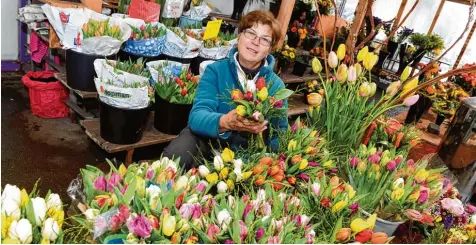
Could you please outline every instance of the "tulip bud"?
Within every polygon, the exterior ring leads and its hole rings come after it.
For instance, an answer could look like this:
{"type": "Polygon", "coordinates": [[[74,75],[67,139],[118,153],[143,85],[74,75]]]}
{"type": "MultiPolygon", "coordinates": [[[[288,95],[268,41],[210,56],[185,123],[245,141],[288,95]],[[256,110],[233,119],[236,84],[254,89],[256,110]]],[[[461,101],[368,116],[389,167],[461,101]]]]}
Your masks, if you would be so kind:
{"type": "Polygon", "coordinates": [[[32,198],[31,201],[32,202],[37,226],[41,226],[43,221],[45,220],[46,213],[47,209],[45,200],[42,198],[38,197],[36,198],[32,198]]]}
{"type": "Polygon", "coordinates": [[[415,104],[418,100],[419,99],[419,95],[417,94],[406,98],[403,103],[405,106],[410,107],[415,104]]]}
{"type": "Polygon", "coordinates": [[[313,72],[317,74],[322,71],[322,65],[319,60],[318,58],[314,57],[311,62],[312,66],[313,72]]]}
{"type": "Polygon", "coordinates": [[[338,59],[336,53],[332,51],[331,51],[328,56],[328,63],[330,67],[330,68],[334,68],[337,67],[338,63],[338,59]]]}
{"type": "Polygon", "coordinates": [[[393,160],[392,160],[388,162],[386,166],[387,170],[390,171],[394,171],[397,165],[395,161],[393,160]]]}
{"type": "Polygon", "coordinates": [[[404,180],[403,178],[399,178],[395,180],[392,187],[393,190],[399,188],[403,188],[404,184],[404,180]]]}
{"type": "Polygon", "coordinates": [[[32,231],[32,224],[26,219],[21,219],[18,221],[13,221],[10,225],[9,229],[8,230],[8,236],[10,239],[14,239],[20,241],[20,243],[25,244],[30,244],[32,241],[33,236],[32,231]]]}
{"type": "Polygon", "coordinates": [[[356,76],[359,77],[361,75],[362,71],[362,67],[360,63],[356,63],[354,66],[356,71],[356,76]]]}
{"type": "Polygon", "coordinates": [[[208,168],[204,165],[200,165],[198,169],[199,173],[202,178],[205,178],[210,172],[208,168]]]}
{"type": "Polygon", "coordinates": [[[12,200],[19,206],[21,203],[21,193],[20,189],[16,186],[14,185],[6,184],[4,189],[2,193],[1,200],[3,201],[7,199],[11,199],[12,200]]]}
{"type": "Polygon", "coordinates": [[[401,82],[400,81],[396,81],[392,83],[387,87],[386,91],[386,95],[392,97],[398,92],[401,85],[401,82]]]}
{"type": "Polygon", "coordinates": [[[402,73],[400,77],[400,81],[404,82],[408,79],[410,72],[410,68],[411,67],[407,66],[402,73]]]}
{"type": "Polygon", "coordinates": [[[368,82],[364,82],[360,85],[359,90],[359,95],[362,97],[366,97],[370,95],[371,93],[371,89],[372,89],[369,83],[368,82]]]}
{"type": "Polygon", "coordinates": [[[357,74],[356,69],[354,66],[350,66],[348,70],[348,74],[347,79],[348,83],[353,84],[354,84],[357,78],[357,74]]]}
{"type": "Polygon", "coordinates": [[[217,189],[218,193],[226,193],[228,189],[228,187],[226,183],[222,181],[220,181],[217,185],[217,189]]]}
{"type": "Polygon", "coordinates": [[[174,189],[177,190],[181,189],[185,189],[188,183],[188,177],[186,176],[180,176],[176,182],[175,183],[174,189]]]}
{"type": "Polygon", "coordinates": [[[418,79],[414,79],[404,85],[401,93],[400,96],[410,96],[414,94],[415,93],[406,94],[411,90],[412,90],[418,86],[418,79]]]}
{"type": "Polygon", "coordinates": [[[319,106],[322,102],[323,99],[321,95],[317,93],[311,93],[307,95],[307,100],[309,105],[310,104],[312,106],[319,106]]]}
{"type": "Polygon", "coordinates": [[[372,70],[372,69],[378,60],[378,56],[371,52],[369,52],[365,57],[363,63],[364,69],[365,67],[368,71],[372,70]]]}
{"type": "Polygon", "coordinates": [[[175,216],[171,216],[170,214],[165,214],[163,219],[162,226],[162,231],[164,235],[169,237],[172,236],[175,231],[176,221],[175,216]]]}
{"type": "Polygon", "coordinates": [[[376,91],[377,88],[376,83],[373,82],[371,83],[370,84],[371,91],[369,97],[371,97],[375,95],[376,91]]]}
{"type": "Polygon", "coordinates": [[[299,164],[299,169],[301,170],[305,169],[308,165],[308,160],[306,159],[302,159],[299,164]]]}
{"type": "Polygon", "coordinates": [[[58,237],[60,228],[58,224],[54,219],[50,218],[48,218],[44,223],[42,231],[42,235],[45,240],[46,238],[50,241],[55,241],[58,237]]]}
{"type": "Polygon", "coordinates": [[[311,187],[311,189],[314,195],[319,196],[320,194],[320,188],[321,188],[319,183],[313,183],[311,187]]]}
{"type": "Polygon", "coordinates": [[[348,68],[345,64],[341,64],[338,69],[337,72],[336,79],[340,82],[342,83],[346,81],[348,72],[348,68]]]}
{"type": "Polygon", "coordinates": [[[336,236],[336,239],[340,242],[342,243],[348,241],[350,238],[352,232],[350,228],[341,228],[338,232],[336,236]]]}
{"type": "Polygon", "coordinates": [[[345,44],[340,44],[337,51],[337,57],[339,61],[343,60],[345,58],[346,48],[345,44]]]}
{"type": "Polygon", "coordinates": [[[21,215],[21,207],[12,199],[4,199],[6,200],[2,200],[2,206],[1,211],[3,216],[4,215],[13,219],[14,220],[18,221],[20,219],[21,215]]]}
{"type": "Polygon", "coordinates": [[[219,171],[224,167],[224,165],[223,160],[221,156],[218,155],[214,157],[214,162],[213,160],[214,168],[219,171]]]}
{"type": "Polygon", "coordinates": [[[350,160],[350,165],[352,168],[356,168],[357,167],[359,162],[358,158],[354,156],[355,157],[351,157],[350,160]]]}
{"type": "Polygon", "coordinates": [[[357,59],[360,62],[362,62],[367,55],[368,51],[368,46],[366,46],[358,52],[357,59]]]}
{"type": "Polygon", "coordinates": [[[358,233],[369,228],[369,224],[365,221],[360,218],[357,218],[352,221],[350,225],[351,230],[355,233],[358,233]]]}
{"type": "Polygon", "coordinates": [[[246,107],[242,105],[238,105],[236,108],[236,111],[237,115],[241,116],[245,116],[246,114],[246,107]]]}
{"type": "Polygon", "coordinates": [[[254,120],[258,122],[260,121],[261,117],[262,114],[258,111],[255,111],[252,115],[254,120]]]}

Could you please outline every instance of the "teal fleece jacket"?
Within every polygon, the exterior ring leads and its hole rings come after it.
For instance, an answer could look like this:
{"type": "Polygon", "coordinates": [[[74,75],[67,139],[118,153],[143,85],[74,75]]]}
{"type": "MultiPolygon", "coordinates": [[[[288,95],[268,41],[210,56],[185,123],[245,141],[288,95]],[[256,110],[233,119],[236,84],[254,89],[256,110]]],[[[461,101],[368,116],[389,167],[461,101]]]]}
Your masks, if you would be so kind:
{"type": "MultiPolygon", "coordinates": [[[[237,107],[231,103],[231,90],[238,89],[245,93],[238,79],[237,65],[234,58],[237,48],[231,50],[228,58],[223,60],[216,61],[215,63],[208,65],[199,83],[191,112],[189,116],[189,126],[194,133],[211,138],[220,138],[225,140],[231,135],[231,131],[223,134],[219,134],[219,121],[221,117],[237,107]]],[[[275,58],[271,55],[267,55],[267,61],[268,65],[260,68],[259,77],[266,77],[266,82],[274,82],[268,92],[269,96],[273,96],[279,89],[285,88],[283,81],[272,71],[275,64],[275,58]]],[[[270,120],[266,134],[269,134],[270,125],[276,130],[286,130],[288,126],[288,120],[286,116],[284,118],[270,120]]],[[[268,142],[272,149],[277,149],[278,143],[276,138],[276,134],[271,138],[267,136],[268,142]]],[[[283,104],[283,108],[288,108],[288,103],[286,99],[283,104]]]]}

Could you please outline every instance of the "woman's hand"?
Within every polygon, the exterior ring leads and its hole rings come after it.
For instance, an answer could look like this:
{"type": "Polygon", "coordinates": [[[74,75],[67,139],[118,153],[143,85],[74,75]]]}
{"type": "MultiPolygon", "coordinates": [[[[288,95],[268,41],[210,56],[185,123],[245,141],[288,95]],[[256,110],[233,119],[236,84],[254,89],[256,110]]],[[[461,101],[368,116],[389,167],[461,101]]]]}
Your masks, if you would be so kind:
{"type": "Polygon", "coordinates": [[[262,132],[267,129],[267,121],[260,122],[256,122],[251,120],[246,119],[238,115],[234,109],[228,113],[224,115],[220,118],[219,125],[219,131],[224,132],[232,130],[235,131],[247,131],[256,134],[262,132]]]}

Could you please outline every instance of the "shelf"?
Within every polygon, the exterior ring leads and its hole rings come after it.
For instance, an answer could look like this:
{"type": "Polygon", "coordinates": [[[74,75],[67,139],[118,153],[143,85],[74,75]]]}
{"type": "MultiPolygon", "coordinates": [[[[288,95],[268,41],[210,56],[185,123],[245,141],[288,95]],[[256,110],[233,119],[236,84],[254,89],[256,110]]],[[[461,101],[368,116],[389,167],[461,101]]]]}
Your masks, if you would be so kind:
{"type": "Polygon", "coordinates": [[[303,95],[294,95],[288,99],[288,115],[289,117],[296,116],[300,115],[305,114],[309,107],[309,105],[305,103],[304,102],[302,96],[303,95]]]}
{"type": "Polygon", "coordinates": [[[311,80],[318,80],[319,78],[319,76],[315,74],[305,74],[305,75],[301,77],[294,75],[290,73],[285,73],[287,74],[281,74],[280,77],[285,84],[296,83],[302,83],[311,80]]]}

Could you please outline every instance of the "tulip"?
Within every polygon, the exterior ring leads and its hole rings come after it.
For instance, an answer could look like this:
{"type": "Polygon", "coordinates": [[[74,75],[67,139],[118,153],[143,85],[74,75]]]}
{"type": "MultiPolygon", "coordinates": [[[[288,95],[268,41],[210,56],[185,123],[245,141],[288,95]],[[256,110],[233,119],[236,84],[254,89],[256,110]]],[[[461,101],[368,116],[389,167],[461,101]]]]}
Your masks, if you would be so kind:
{"type": "Polygon", "coordinates": [[[299,164],[299,169],[301,170],[305,169],[308,165],[308,160],[306,159],[302,159],[299,164]]]}
{"type": "Polygon", "coordinates": [[[17,221],[20,219],[21,215],[21,209],[19,205],[12,199],[6,199],[2,201],[2,211],[1,209],[2,215],[3,215],[17,221]]]}
{"type": "Polygon", "coordinates": [[[321,63],[320,62],[318,58],[314,57],[312,60],[311,65],[312,63],[312,68],[314,73],[317,74],[321,72],[323,68],[321,63]]]}
{"type": "Polygon", "coordinates": [[[323,99],[321,95],[318,93],[311,93],[307,95],[307,102],[312,106],[317,106],[321,105],[323,99]]]}
{"type": "Polygon", "coordinates": [[[368,53],[368,46],[366,46],[358,52],[357,58],[358,62],[362,62],[364,60],[368,53]]]}
{"type": "Polygon", "coordinates": [[[47,209],[45,200],[42,198],[38,197],[36,198],[32,198],[31,201],[32,202],[35,216],[36,224],[37,226],[41,226],[45,218],[47,209]]]}
{"type": "Polygon", "coordinates": [[[411,96],[415,93],[407,94],[410,90],[412,90],[418,86],[418,79],[416,78],[407,83],[403,86],[402,92],[400,96],[411,96]]]}
{"type": "Polygon", "coordinates": [[[418,203],[421,204],[426,203],[428,200],[429,195],[428,190],[422,190],[420,193],[418,200],[418,203]]]}
{"type": "Polygon", "coordinates": [[[223,160],[221,156],[218,155],[214,157],[213,163],[215,170],[220,171],[224,166],[223,160]]]}
{"type": "Polygon", "coordinates": [[[220,181],[217,185],[217,189],[218,193],[226,193],[228,189],[228,187],[226,183],[222,181],[220,181]]]}
{"type": "Polygon", "coordinates": [[[365,68],[370,71],[374,66],[377,62],[378,60],[378,56],[371,52],[369,52],[365,57],[363,63],[364,68],[365,68]]]}
{"type": "Polygon", "coordinates": [[[355,157],[351,157],[349,161],[350,162],[350,166],[353,168],[356,168],[357,167],[359,162],[358,158],[354,156],[355,157]]]}
{"type": "Polygon", "coordinates": [[[340,180],[338,176],[333,176],[329,181],[331,186],[335,187],[339,185],[340,180]]]}
{"type": "Polygon", "coordinates": [[[21,193],[20,189],[16,186],[14,185],[6,184],[4,189],[2,193],[1,200],[4,201],[8,199],[13,200],[19,207],[21,204],[21,193]]]}
{"type": "Polygon", "coordinates": [[[394,81],[396,82],[392,82],[387,88],[386,91],[386,95],[392,97],[398,92],[401,86],[401,82],[399,81],[394,81]]]}
{"type": "Polygon", "coordinates": [[[280,101],[275,102],[274,107],[275,108],[282,108],[284,104],[283,100],[278,100],[280,101]]]}
{"type": "Polygon", "coordinates": [[[261,238],[263,238],[265,234],[265,232],[263,227],[259,227],[256,232],[256,236],[255,237],[258,242],[261,238]]]}
{"type": "Polygon", "coordinates": [[[215,241],[215,235],[219,233],[220,233],[220,231],[219,227],[215,224],[210,224],[208,227],[207,231],[207,235],[210,240],[215,241]]]}
{"type": "Polygon", "coordinates": [[[260,122],[261,118],[262,114],[258,111],[255,111],[252,115],[253,119],[258,122],[259,120],[260,122]]]}
{"type": "Polygon", "coordinates": [[[393,190],[391,194],[391,198],[396,201],[400,200],[403,197],[404,193],[404,189],[402,188],[397,188],[393,190]]]}
{"type": "Polygon", "coordinates": [[[369,229],[372,230],[374,229],[377,218],[377,214],[372,214],[366,221],[369,226],[369,229]]]}
{"type": "Polygon", "coordinates": [[[200,165],[198,169],[199,173],[202,178],[204,178],[208,175],[210,174],[210,170],[204,165],[200,165]]]}
{"type": "Polygon", "coordinates": [[[313,183],[311,186],[312,193],[317,196],[321,195],[320,194],[320,188],[321,188],[319,183],[313,183]]]}
{"type": "Polygon", "coordinates": [[[120,175],[114,172],[115,173],[112,173],[110,178],[109,179],[107,183],[107,191],[112,192],[117,185],[122,181],[122,179],[120,175]]]}
{"type": "Polygon", "coordinates": [[[185,189],[187,185],[188,181],[188,177],[186,176],[180,176],[175,183],[174,190],[176,190],[185,189]]]}
{"type": "Polygon", "coordinates": [[[131,233],[129,233],[126,238],[126,242],[130,244],[137,244],[139,243],[139,239],[135,234],[131,233]]]}
{"type": "Polygon", "coordinates": [[[228,226],[230,223],[232,218],[231,217],[230,213],[225,209],[223,209],[223,210],[219,212],[217,216],[218,224],[221,226],[222,230],[227,230],[228,226]]]}
{"type": "Polygon", "coordinates": [[[370,95],[371,93],[371,89],[372,89],[370,85],[370,83],[366,82],[364,82],[360,85],[359,90],[359,95],[362,97],[366,97],[370,95]]]}
{"type": "Polygon", "coordinates": [[[377,164],[380,162],[380,156],[379,156],[376,154],[371,154],[368,158],[368,160],[370,163],[377,164]]]}
{"type": "Polygon", "coordinates": [[[419,95],[417,94],[406,98],[403,103],[405,106],[409,107],[413,105],[418,101],[419,97],[419,95]]]}
{"type": "Polygon", "coordinates": [[[347,83],[354,84],[357,79],[357,72],[355,67],[354,66],[350,66],[348,70],[347,80],[349,82],[347,83]]]}
{"type": "MultiPolygon", "coordinates": [[[[223,162],[232,162],[232,161],[234,158],[234,152],[228,148],[225,148],[222,153],[221,155],[223,162]]],[[[223,169],[223,166],[222,166],[218,169],[216,170],[221,170],[222,167],[223,169]]]]}
{"type": "Polygon", "coordinates": [[[8,238],[16,240],[23,244],[29,244],[31,243],[33,238],[32,229],[32,224],[26,219],[21,219],[18,221],[13,221],[10,225],[9,229],[8,230],[8,238]]]}
{"type": "Polygon", "coordinates": [[[428,177],[429,175],[428,171],[427,171],[424,169],[419,169],[416,173],[414,179],[415,179],[417,183],[421,183],[425,181],[428,177]]]}
{"type": "Polygon", "coordinates": [[[405,215],[412,220],[416,221],[420,221],[423,217],[423,216],[419,211],[412,209],[409,209],[405,210],[405,215]]]}
{"type": "Polygon", "coordinates": [[[327,197],[325,197],[321,199],[320,204],[322,206],[326,207],[326,208],[330,207],[331,203],[331,200],[327,197]]]}
{"type": "Polygon", "coordinates": [[[347,184],[345,188],[346,192],[347,191],[349,199],[353,199],[355,196],[356,192],[352,186],[347,184]]]}
{"type": "Polygon", "coordinates": [[[369,228],[369,224],[367,222],[360,218],[357,218],[352,221],[350,225],[351,230],[355,233],[358,233],[369,228]]]}
{"type": "Polygon", "coordinates": [[[147,197],[152,198],[150,197],[159,196],[161,194],[161,190],[160,186],[154,185],[150,185],[150,186],[146,188],[146,193],[147,197]]]}
{"type": "Polygon", "coordinates": [[[337,67],[338,63],[338,59],[336,53],[333,51],[331,51],[328,56],[328,63],[331,68],[333,68],[337,67]]]}
{"type": "Polygon", "coordinates": [[[393,184],[393,190],[394,190],[398,188],[403,188],[404,184],[404,180],[403,178],[399,178],[395,180],[393,184]]]}
{"type": "Polygon", "coordinates": [[[325,162],[324,161],[323,166],[324,168],[328,168],[332,167],[333,163],[333,161],[331,160],[329,160],[325,162]]]}
{"type": "Polygon", "coordinates": [[[343,201],[340,201],[334,204],[332,208],[332,212],[335,213],[336,213],[344,209],[347,205],[348,204],[347,201],[341,200],[343,201]]]}
{"type": "Polygon", "coordinates": [[[411,67],[407,66],[402,73],[400,77],[400,81],[405,82],[408,78],[410,74],[410,68],[411,67]]]}
{"type": "Polygon", "coordinates": [[[231,94],[232,100],[241,100],[243,99],[243,95],[241,91],[237,89],[233,90],[232,90],[231,94]]]}
{"type": "Polygon", "coordinates": [[[301,179],[307,182],[307,180],[308,182],[310,178],[309,175],[308,175],[304,173],[301,173],[296,176],[296,177],[301,179]]]}
{"type": "Polygon", "coordinates": [[[146,173],[146,179],[150,180],[151,179],[154,177],[155,173],[154,169],[151,167],[149,167],[146,173]]]}
{"type": "Polygon", "coordinates": [[[30,199],[28,194],[25,189],[22,189],[21,192],[21,205],[22,207],[26,207],[26,206],[28,203],[30,199]]]}
{"type": "Polygon", "coordinates": [[[246,114],[246,107],[242,105],[238,105],[236,108],[236,111],[237,115],[241,116],[245,116],[246,114]]]}
{"type": "Polygon", "coordinates": [[[345,58],[346,50],[345,44],[340,44],[337,51],[337,57],[339,61],[343,60],[345,58]]]}
{"type": "Polygon", "coordinates": [[[102,176],[98,176],[94,182],[94,187],[96,190],[100,190],[105,191],[106,189],[107,182],[105,177],[101,175],[102,176]]]}
{"type": "Polygon", "coordinates": [[[58,237],[60,229],[59,225],[58,224],[54,219],[50,218],[48,218],[44,223],[42,230],[42,236],[44,239],[48,239],[50,241],[55,241],[58,237]]]}
{"type": "Polygon", "coordinates": [[[338,232],[336,236],[336,238],[339,242],[343,243],[349,240],[352,232],[350,228],[341,228],[338,232]]]}
{"type": "Polygon", "coordinates": [[[472,215],[470,220],[470,224],[476,225],[476,214],[474,215],[472,215]]]}
{"type": "Polygon", "coordinates": [[[395,161],[393,160],[391,161],[389,161],[386,166],[387,170],[390,171],[394,171],[397,165],[395,161]]]}
{"type": "Polygon", "coordinates": [[[376,83],[372,82],[371,84],[370,82],[371,91],[369,97],[370,95],[370,97],[375,95],[377,87],[376,83]]]}
{"type": "Polygon", "coordinates": [[[297,145],[297,141],[293,139],[289,141],[288,146],[288,151],[294,151],[296,149],[297,145]]]}
{"type": "Polygon", "coordinates": [[[341,64],[338,69],[337,72],[336,79],[340,82],[342,83],[346,81],[348,73],[348,68],[345,64],[341,64]]]}
{"type": "Polygon", "coordinates": [[[172,236],[175,231],[176,221],[176,220],[175,216],[171,216],[170,214],[165,214],[163,218],[162,225],[162,231],[164,235],[169,237],[172,236]]]}
{"type": "Polygon", "coordinates": [[[360,232],[355,236],[355,240],[356,242],[365,243],[369,241],[371,239],[372,235],[372,231],[368,229],[367,229],[360,232]]]}
{"type": "Polygon", "coordinates": [[[267,99],[268,97],[268,89],[265,87],[263,88],[259,91],[257,95],[260,100],[263,101],[267,99]]]}

